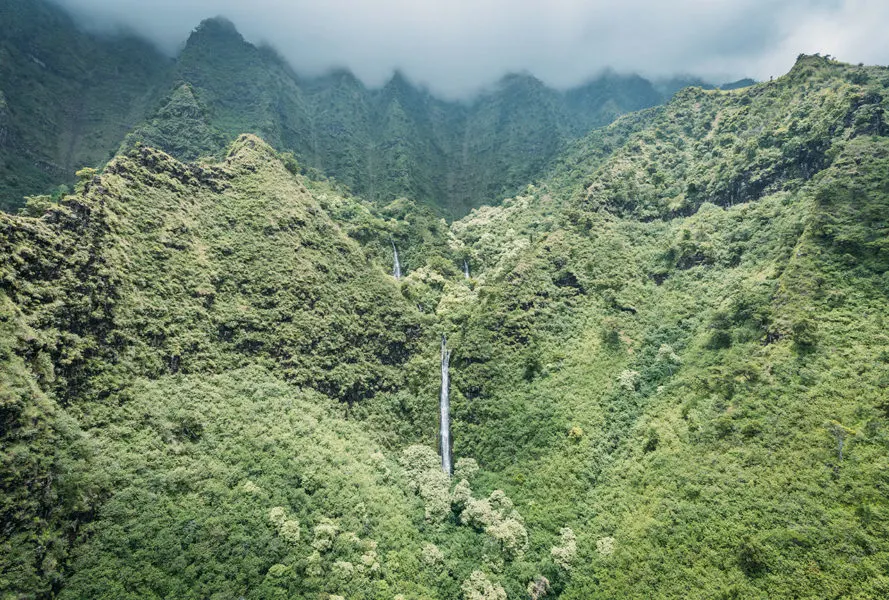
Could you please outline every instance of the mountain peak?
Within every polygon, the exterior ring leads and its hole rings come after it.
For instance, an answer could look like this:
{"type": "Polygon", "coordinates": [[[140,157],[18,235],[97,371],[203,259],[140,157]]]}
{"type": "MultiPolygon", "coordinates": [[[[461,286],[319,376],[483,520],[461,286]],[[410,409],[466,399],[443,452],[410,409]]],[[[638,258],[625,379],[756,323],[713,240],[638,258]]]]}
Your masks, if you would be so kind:
{"type": "Polygon", "coordinates": [[[787,75],[790,77],[800,76],[805,77],[811,75],[813,68],[815,70],[833,66],[843,66],[843,63],[838,62],[830,55],[822,55],[817,53],[812,55],[804,54],[798,55],[796,62],[787,75]]]}
{"type": "Polygon", "coordinates": [[[233,23],[225,17],[219,16],[203,20],[192,32],[188,40],[186,45],[190,46],[195,43],[204,41],[221,42],[230,42],[232,41],[243,42],[243,38],[233,23]]]}
{"type": "Polygon", "coordinates": [[[538,88],[542,88],[546,87],[542,81],[527,71],[526,71],[505,74],[499,81],[499,86],[502,88],[519,87],[538,88]]]}
{"type": "Polygon", "coordinates": [[[257,165],[277,160],[278,154],[271,146],[261,138],[254,134],[242,134],[233,142],[229,148],[226,158],[229,164],[237,164],[243,166],[253,166],[254,170],[257,165]]]}
{"type": "Polygon", "coordinates": [[[392,75],[384,87],[384,89],[414,93],[419,91],[420,89],[399,68],[393,71],[392,75]]]}

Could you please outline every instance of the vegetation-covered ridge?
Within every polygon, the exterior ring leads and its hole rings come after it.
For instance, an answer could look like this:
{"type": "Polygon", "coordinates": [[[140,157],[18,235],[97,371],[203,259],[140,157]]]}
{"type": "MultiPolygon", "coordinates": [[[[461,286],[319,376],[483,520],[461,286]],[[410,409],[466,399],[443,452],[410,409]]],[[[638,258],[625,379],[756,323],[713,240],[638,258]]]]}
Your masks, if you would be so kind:
{"type": "Polygon", "coordinates": [[[99,167],[113,157],[125,135],[143,120],[158,96],[165,93],[171,61],[146,42],[131,36],[101,36],[81,31],[70,17],[54,4],[39,0],[1,0],[0,5],[0,210],[11,211],[21,206],[23,196],[50,192],[60,185],[72,183],[73,173],[82,167],[99,167]]]}
{"type": "MultiPolygon", "coordinates": [[[[136,142],[100,172],[81,171],[74,195],[33,198],[22,216],[0,216],[0,321],[3,524],[0,546],[0,593],[13,597],[112,598],[556,598],[880,598],[889,595],[889,409],[889,339],[884,321],[889,302],[889,141],[885,119],[889,71],[803,56],[787,77],[732,91],[685,90],[665,106],[629,115],[572,143],[539,180],[499,206],[478,209],[450,225],[409,199],[372,203],[303,176],[294,161],[252,135],[239,136],[220,160],[187,164],[136,142]],[[454,478],[443,474],[435,449],[440,334],[450,346],[454,478]],[[392,243],[403,257],[403,279],[391,277],[392,243]]],[[[175,102],[186,113],[201,94],[182,87],[175,102]]]]}
{"type": "MultiPolygon", "coordinates": [[[[373,260],[374,245],[414,230],[409,224],[392,225],[357,201],[335,196],[330,187],[305,180],[260,139],[242,135],[220,163],[185,165],[161,152],[141,146],[113,160],[101,174],[82,170],[75,194],[60,201],[36,197],[27,210],[40,218],[2,216],[3,371],[3,512],[5,528],[0,557],[2,593],[38,597],[183,597],[194,591],[262,597],[341,592],[349,597],[381,597],[398,588],[423,596],[457,596],[461,585],[489,586],[483,554],[511,561],[525,554],[527,530],[503,494],[475,500],[470,484],[473,462],[462,461],[459,491],[442,476],[433,450],[417,445],[395,463],[401,444],[434,437],[411,428],[405,411],[435,409],[418,390],[431,386],[419,348],[435,322],[400,294],[398,284],[373,260]],[[344,417],[344,408],[371,400],[401,409],[402,426],[374,435],[344,417]],[[188,567],[225,548],[210,570],[197,575],[188,567]],[[452,547],[449,532],[478,549],[468,556],[452,547]],[[352,215],[342,226],[329,218],[331,213],[352,215]],[[344,231],[365,241],[368,253],[344,231]]],[[[529,557],[521,568],[542,571],[554,564],[529,557]]]]}
{"type": "Polygon", "coordinates": [[[370,200],[389,202],[403,195],[435,207],[448,217],[461,216],[473,207],[509,196],[537,177],[568,142],[626,112],[660,104],[682,85],[674,81],[666,90],[638,76],[606,73],[564,93],[551,89],[530,75],[510,75],[470,102],[443,101],[396,73],[382,89],[369,89],[348,71],[336,71],[319,78],[299,77],[272,49],[251,45],[224,19],[210,19],[198,26],[174,62],[147,44],[128,37],[100,36],[81,31],[61,8],[45,0],[2,0],[0,6],[0,130],[0,209],[10,211],[20,207],[24,195],[48,193],[62,184],[71,185],[71,174],[82,167],[100,168],[118,150],[124,138],[162,149],[181,160],[223,155],[229,143],[242,133],[256,133],[280,151],[293,151],[302,164],[333,177],[370,200]]]}
{"type": "Polygon", "coordinates": [[[504,198],[536,178],[567,142],[627,112],[661,103],[666,98],[642,77],[606,74],[567,92],[554,91],[530,75],[509,75],[470,102],[445,101],[417,86],[397,72],[381,89],[369,89],[348,71],[335,71],[321,78],[309,79],[296,76],[284,60],[271,50],[247,43],[229,22],[219,19],[206,20],[194,31],[178,59],[174,75],[176,88],[146,125],[135,130],[130,139],[165,149],[178,157],[190,160],[221,149],[230,139],[243,132],[254,132],[280,150],[292,150],[303,165],[326,173],[368,199],[388,202],[403,195],[439,208],[448,216],[462,216],[472,207],[504,198]]]}
{"type": "Polygon", "coordinates": [[[578,533],[579,563],[561,597],[883,597],[887,588],[886,403],[887,339],[883,316],[889,294],[886,216],[889,202],[884,109],[889,72],[885,68],[847,66],[821,57],[803,56],[788,76],[738,92],[685,91],[663,108],[595,133],[567,154],[550,179],[500,207],[478,210],[451,229],[472,252],[479,280],[477,310],[451,312],[456,330],[452,383],[463,397],[454,401],[455,453],[475,456],[519,505],[528,505],[524,520],[533,530],[567,521],[578,533]],[[713,173],[738,182],[739,197],[724,193],[734,187],[713,173]],[[626,139],[609,153],[596,144],[626,139]],[[684,181],[701,190],[690,203],[684,181]]]}

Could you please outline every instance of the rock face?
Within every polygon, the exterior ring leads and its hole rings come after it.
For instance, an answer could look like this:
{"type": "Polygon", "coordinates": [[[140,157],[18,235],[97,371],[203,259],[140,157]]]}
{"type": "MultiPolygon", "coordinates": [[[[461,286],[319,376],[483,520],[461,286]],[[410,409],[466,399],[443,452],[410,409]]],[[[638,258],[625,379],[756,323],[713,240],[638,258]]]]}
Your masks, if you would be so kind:
{"type": "Polygon", "coordinates": [[[138,143],[160,149],[182,160],[193,161],[199,158],[216,155],[227,142],[227,137],[210,123],[210,109],[199,101],[191,85],[183,84],[178,87],[166,98],[162,107],[154,116],[137,127],[132,133],[128,134],[125,145],[129,146],[138,143]]]}

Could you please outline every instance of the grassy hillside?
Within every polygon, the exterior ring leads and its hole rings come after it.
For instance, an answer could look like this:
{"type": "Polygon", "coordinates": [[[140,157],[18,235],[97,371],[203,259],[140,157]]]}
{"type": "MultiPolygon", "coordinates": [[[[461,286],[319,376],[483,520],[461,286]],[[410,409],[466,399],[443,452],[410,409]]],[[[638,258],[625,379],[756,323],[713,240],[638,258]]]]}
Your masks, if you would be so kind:
{"type": "MultiPolygon", "coordinates": [[[[883,316],[889,307],[889,144],[885,116],[889,71],[803,56],[787,77],[735,90],[685,90],[665,106],[634,113],[571,143],[539,179],[499,206],[477,209],[451,225],[410,200],[372,201],[300,175],[294,161],[253,136],[240,136],[219,160],[183,164],[161,151],[136,145],[98,173],[83,172],[74,195],[30,203],[27,216],[0,217],[0,348],[5,389],[1,397],[4,523],[0,552],[0,590],[11,597],[426,598],[880,598],[889,594],[889,500],[887,494],[889,343],[883,316]],[[456,476],[441,473],[436,452],[439,335],[444,332],[452,349],[452,414],[456,476]],[[405,278],[391,277],[392,242],[403,257],[405,278]]],[[[225,132],[213,101],[194,84],[176,89],[168,110],[186,116],[205,141],[225,132]]],[[[407,106],[412,89],[397,80],[383,91],[407,106]]]]}

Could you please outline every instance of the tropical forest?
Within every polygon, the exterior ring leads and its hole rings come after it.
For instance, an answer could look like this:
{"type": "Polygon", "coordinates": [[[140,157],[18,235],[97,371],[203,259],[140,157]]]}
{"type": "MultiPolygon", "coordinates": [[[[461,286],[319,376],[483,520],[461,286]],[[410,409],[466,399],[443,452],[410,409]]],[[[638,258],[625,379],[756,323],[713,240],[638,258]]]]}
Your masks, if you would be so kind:
{"type": "Polygon", "coordinates": [[[784,72],[725,83],[682,74],[656,78],[618,69],[592,70],[581,84],[553,85],[523,69],[510,70],[469,97],[448,96],[395,68],[379,86],[338,65],[316,74],[300,71],[283,50],[241,34],[234,21],[208,13],[170,53],[136,30],[94,27],[65,1],[0,0],[0,600],[317,600],[889,599],[889,116],[889,68],[797,51],[784,72]]]}

